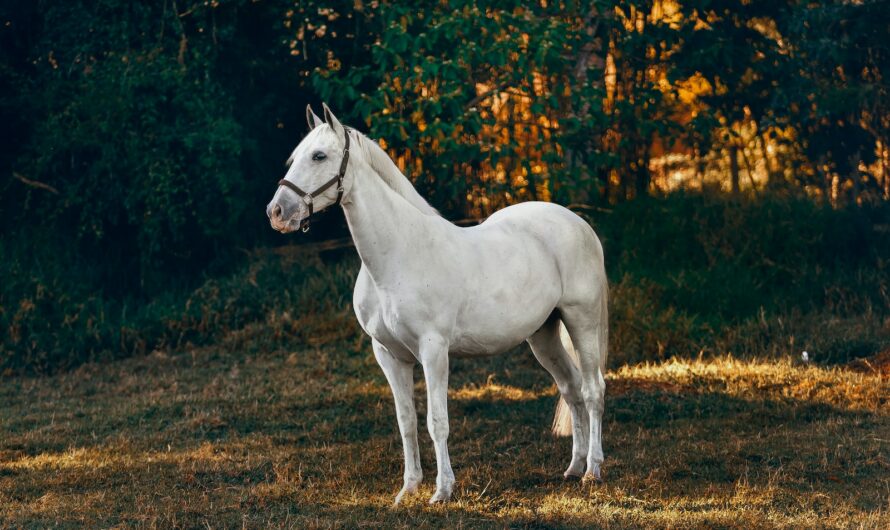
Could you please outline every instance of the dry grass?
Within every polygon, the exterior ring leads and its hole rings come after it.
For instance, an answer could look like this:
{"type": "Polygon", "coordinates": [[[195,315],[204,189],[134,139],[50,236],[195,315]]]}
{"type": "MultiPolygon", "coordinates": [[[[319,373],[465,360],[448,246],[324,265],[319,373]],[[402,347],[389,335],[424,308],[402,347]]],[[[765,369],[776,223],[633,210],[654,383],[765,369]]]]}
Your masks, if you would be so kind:
{"type": "Polygon", "coordinates": [[[451,453],[458,480],[454,502],[443,506],[427,507],[434,475],[431,445],[424,433],[422,445],[427,481],[421,493],[396,510],[389,507],[401,479],[401,451],[390,393],[364,342],[340,339],[333,345],[262,354],[227,353],[232,344],[172,356],[161,354],[104,365],[89,365],[51,378],[7,378],[0,387],[0,527],[82,526],[311,528],[316,527],[675,527],[890,528],[888,380],[877,372],[803,366],[780,361],[693,360],[624,367],[611,372],[607,401],[605,485],[586,486],[559,477],[568,460],[570,441],[547,434],[556,397],[549,378],[526,351],[500,359],[454,361],[450,407],[452,419],[451,453]]]}

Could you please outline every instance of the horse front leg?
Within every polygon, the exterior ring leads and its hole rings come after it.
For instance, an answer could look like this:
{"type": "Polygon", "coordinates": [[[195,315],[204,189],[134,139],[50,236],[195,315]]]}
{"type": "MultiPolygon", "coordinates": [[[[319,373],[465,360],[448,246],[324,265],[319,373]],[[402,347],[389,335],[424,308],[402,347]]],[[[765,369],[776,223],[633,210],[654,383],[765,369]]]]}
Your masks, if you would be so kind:
{"type": "Polygon", "coordinates": [[[417,418],[414,400],[413,362],[405,362],[395,357],[383,344],[374,339],[373,344],[374,354],[386,377],[391,387],[395,403],[397,418],[402,440],[404,453],[404,469],[403,486],[397,495],[394,504],[398,505],[405,495],[416,492],[422,480],[422,471],[420,461],[417,431],[417,418]]]}
{"type": "Polygon", "coordinates": [[[447,440],[449,433],[449,423],[447,407],[448,373],[449,364],[448,353],[448,344],[441,337],[426,337],[421,340],[419,356],[422,364],[427,389],[428,411],[427,418],[429,432],[434,444],[437,462],[437,471],[436,490],[429,502],[434,503],[448,501],[451,496],[455,480],[447,447],[447,440]]]}

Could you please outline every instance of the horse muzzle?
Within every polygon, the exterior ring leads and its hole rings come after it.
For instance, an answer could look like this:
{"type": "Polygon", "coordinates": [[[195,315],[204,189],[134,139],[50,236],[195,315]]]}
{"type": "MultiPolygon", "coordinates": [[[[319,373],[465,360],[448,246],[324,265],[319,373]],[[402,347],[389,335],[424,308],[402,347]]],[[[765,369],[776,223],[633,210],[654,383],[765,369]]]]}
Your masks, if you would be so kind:
{"type": "Polygon", "coordinates": [[[301,226],[303,217],[305,217],[305,212],[301,212],[301,209],[298,204],[284,204],[282,207],[282,201],[274,200],[267,205],[266,211],[270,224],[273,229],[282,233],[289,233],[298,230],[301,226]]]}

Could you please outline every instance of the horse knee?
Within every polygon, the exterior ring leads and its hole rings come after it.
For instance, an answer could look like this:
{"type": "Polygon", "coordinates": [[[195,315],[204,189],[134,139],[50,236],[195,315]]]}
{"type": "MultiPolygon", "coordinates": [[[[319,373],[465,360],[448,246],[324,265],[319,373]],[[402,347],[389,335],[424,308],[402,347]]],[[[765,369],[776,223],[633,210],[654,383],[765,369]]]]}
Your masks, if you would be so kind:
{"type": "Polygon", "coordinates": [[[397,411],[397,419],[400,425],[406,430],[416,430],[417,426],[417,418],[412,406],[410,410],[404,410],[400,407],[397,411]]]}
{"type": "Polygon", "coordinates": [[[449,435],[449,423],[447,417],[441,418],[442,417],[437,417],[431,414],[428,419],[428,430],[430,435],[434,441],[446,440],[449,435]]]}
{"type": "Polygon", "coordinates": [[[604,393],[605,389],[604,385],[596,385],[591,387],[585,388],[583,392],[583,401],[588,408],[601,414],[604,412],[604,393]]]}
{"type": "Polygon", "coordinates": [[[557,387],[561,396],[567,404],[574,406],[583,405],[584,401],[582,393],[576,385],[571,384],[559,385],[558,383],[557,387]]]}

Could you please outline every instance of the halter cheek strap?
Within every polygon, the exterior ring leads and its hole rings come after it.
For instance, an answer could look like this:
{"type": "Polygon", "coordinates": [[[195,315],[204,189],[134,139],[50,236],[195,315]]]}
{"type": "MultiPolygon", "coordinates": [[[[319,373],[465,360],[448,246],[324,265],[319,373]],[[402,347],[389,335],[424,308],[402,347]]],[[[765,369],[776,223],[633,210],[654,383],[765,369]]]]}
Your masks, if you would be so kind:
{"type": "Polygon", "coordinates": [[[345,146],[343,155],[338,173],[331,179],[313,191],[309,192],[304,191],[295,184],[285,179],[281,179],[278,183],[279,186],[284,186],[295,192],[304,202],[308,208],[308,215],[300,222],[300,228],[303,232],[307,232],[310,227],[310,218],[314,212],[313,200],[322,194],[335,184],[337,184],[337,199],[331,206],[341,203],[344,191],[343,182],[348,163],[350,142],[349,129],[344,127],[345,142],[345,146]]]}

